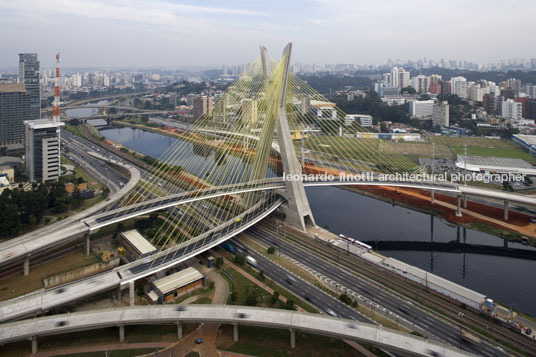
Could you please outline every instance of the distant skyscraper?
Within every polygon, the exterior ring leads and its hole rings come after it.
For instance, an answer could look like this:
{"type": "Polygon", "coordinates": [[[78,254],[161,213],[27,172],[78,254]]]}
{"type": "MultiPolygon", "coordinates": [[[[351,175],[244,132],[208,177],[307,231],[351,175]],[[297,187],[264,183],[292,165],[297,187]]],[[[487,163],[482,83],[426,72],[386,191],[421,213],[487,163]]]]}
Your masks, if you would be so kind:
{"type": "Polygon", "coordinates": [[[440,102],[433,105],[432,122],[433,127],[440,126],[449,126],[449,106],[448,101],[442,101],[444,102],[440,102]]]}
{"type": "Polygon", "coordinates": [[[403,68],[401,67],[395,67],[391,70],[391,74],[390,79],[391,80],[390,85],[392,87],[404,88],[409,86],[410,84],[410,73],[403,68]]]}
{"type": "Polygon", "coordinates": [[[211,114],[212,112],[212,98],[209,96],[196,96],[193,100],[193,119],[195,120],[199,118],[205,114],[211,114]]]}
{"type": "Polygon", "coordinates": [[[502,116],[506,119],[517,121],[521,120],[522,118],[522,103],[517,102],[511,99],[506,99],[506,100],[502,102],[502,116]]]}
{"type": "Polygon", "coordinates": [[[529,100],[526,102],[525,113],[525,117],[528,119],[536,119],[536,100],[529,100]]]}
{"type": "Polygon", "coordinates": [[[40,62],[38,61],[38,57],[36,53],[21,53],[19,56],[19,82],[25,85],[27,94],[30,98],[31,115],[31,119],[34,120],[40,119],[40,113],[41,107],[39,79],[39,70],[40,62]]]}
{"type": "Polygon", "coordinates": [[[30,120],[24,122],[25,128],[25,163],[26,175],[30,181],[44,182],[58,180],[60,175],[60,127],[64,123],[55,123],[47,119],[41,120],[30,120]]]}
{"type": "Polygon", "coordinates": [[[22,143],[24,140],[24,126],[23,121],[31,119],[30,96],[27,95],[27,91],[24,84],[0,84],[0,145],[6,145],[18,143],[22,143]]]}
{"type": "Polygon", "coordinates": [[[461,98],[467,98],[467,81],[465,77],[457,76],[459,77],[452,77],[450,81],[451,83],[451,92],[450,94],[456,95],[461,98]]]}
{"type": "Polygon", "coordinates": [[[430,77],[423,75],[418,75],[412,78],[412,86],[417,92],[418,93],[425,93],[429,92],[430,86],[430,77]]]}

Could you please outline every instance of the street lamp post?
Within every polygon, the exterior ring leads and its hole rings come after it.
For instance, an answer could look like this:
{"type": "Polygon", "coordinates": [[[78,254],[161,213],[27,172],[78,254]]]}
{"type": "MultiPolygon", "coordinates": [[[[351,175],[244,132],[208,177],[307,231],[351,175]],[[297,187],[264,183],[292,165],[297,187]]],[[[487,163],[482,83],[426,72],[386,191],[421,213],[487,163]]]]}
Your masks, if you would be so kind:
{"type": "Polygon", "coordinates": [[[464,313],[460,312],[458,314],[459,318],[460,316],[459,327],[459,347],[461,350],[462,336],[462,324],[461,319],[464,317],[464,313]]]}
{"type": "MultiPolygon", "coordinates": [[[[434,180],[435,162],[435,143],[432,143],[432,180],[434,180]]],[[[431,204],[434,204],[434,194],[435,192],[432,188],[431,195],[431,204]]]]}

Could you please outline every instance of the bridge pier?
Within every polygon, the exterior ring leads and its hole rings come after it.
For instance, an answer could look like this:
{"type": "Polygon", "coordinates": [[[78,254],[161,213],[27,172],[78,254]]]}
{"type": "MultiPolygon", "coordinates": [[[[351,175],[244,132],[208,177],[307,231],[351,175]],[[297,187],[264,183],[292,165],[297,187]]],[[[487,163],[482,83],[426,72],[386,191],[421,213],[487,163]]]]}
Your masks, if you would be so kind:
{"type": "Polygon", "coordinates": [[[290,346],[293,350],[295,347],[295,329],[291,328],[290,331],[290,346]]]}
{"type": "Polygon", "coordinates": [[[239,338],[238,324],[233,324],[233,340],[234,342],[238,342],[239,338]]]}
{"type": "Polygon", "coordinates": [[[182,339],[183,331],[183,327],[182,323],[183,322],[177,321],[177,339],[182,339]]]}
{"type": "Polygon", "coordinates": [[[28,276],[30,271],[30,256],[28,253],[26,256],[25,254],[23,266],[24,276],[28,276]]]}
{"type": "Polygon", "coordinates": [[[84,234],[84,254],[86,257],[90,255],[90,240],[89,233],[85,233],[87,234],[84,234]]]}
{"type": "Polygon", "coordinates": [[[119,325],[119,340],[120,342],[124,342],[125,336],[125,326],[126,325],[123,324],[119,325]]]}
{"type": "Polygon", "coordinates": [[[459,194],[457,197],[457,208],[456,215],[457,217],[461,217],[462,216],[461,211],[461,197],[459,194]]]}
{"type": "Polygon", "coordinates": [[[504,220],[507,221],[508,221],[509,209],[509,202],[508,200],[504,200],[504,220]]]}
{"type": "Polygon", "coordinates": [[[463,196],[463,208],[467,208],[467,194],[464,193],[463,196]]]}
{"type": "Polygon", "coordinates": [[[122,293],[120,285],[117,289],[117,293],[116,298],[118,301],[121,301],[122,297],[122,293]]]}
{"type": "Polygon", "coordinates": [[[135,296],[134,281],[130,281],[129,284],[129,304],[131,307],[135,305],[135,296]]]}
{"type": "Polygon", "coordinates": [[[430,201],[433,206],[434,203],[434,195],[435,191],[433,189],[431,192],[431,201],[430,201]]]}
{"type": "Polygon", "coordinates": [[[32,336],[31,339],[31,352],[32,354],[36,354],[37,353],[38,345],[37,336],[32,336]]]}

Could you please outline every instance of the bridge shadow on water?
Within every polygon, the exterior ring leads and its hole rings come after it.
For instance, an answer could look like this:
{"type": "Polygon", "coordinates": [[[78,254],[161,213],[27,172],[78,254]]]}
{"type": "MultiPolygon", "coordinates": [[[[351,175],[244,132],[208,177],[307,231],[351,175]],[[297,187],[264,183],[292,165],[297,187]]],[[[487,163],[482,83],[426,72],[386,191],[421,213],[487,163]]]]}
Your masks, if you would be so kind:
{"type": "Polygon", "coordinates": [[[506,240],[504,246],[495,246],[476,244],[463,243],[455,241],[442,242],[408,241],[365,241],[365,243],[371,246],[376,250],[381,251],[391,250],[396,251],[429,251],[438,252],[461,253],[468,253],[509,257],[532,260],[536,260],[536,251],[527,249],[513,248],[508,247],[508,241],[506,240]]]}

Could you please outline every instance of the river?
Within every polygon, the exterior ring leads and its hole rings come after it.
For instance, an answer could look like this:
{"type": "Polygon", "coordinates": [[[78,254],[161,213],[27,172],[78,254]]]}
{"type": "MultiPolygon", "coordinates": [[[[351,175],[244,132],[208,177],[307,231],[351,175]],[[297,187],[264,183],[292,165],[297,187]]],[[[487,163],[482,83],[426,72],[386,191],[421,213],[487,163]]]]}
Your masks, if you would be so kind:
{"type": "MultiPolygon", "coordinates": [[[[334,187],[310,187],[306,189],[316,223],[320,226],[329,225],[329,230],[337,234],[342,233],[363,241],[426,241],[445,242],[456,240],[459,234],[468,243],[503,246],[503,239],[489,234],[469,229],[460,228],[458,234],[458,227],[439,218],[372,198],[334,187]]],[[[409,251],[381,251],[381,253],[395,258],[433,273],[484,294],[508,306],[512,306],[516,309],[536,316],[536,284],[534,284],[535,261],[508,257],[463,253],[409,251]]],[[[101,130],[102,135],[144,154],[156,158],[160,158],[177,139],[158,134],[130,128],[101,130]]],[[[510,247],[525,249],[534,249],[515,243],[509,243],[510,247]]],[[[200,162],[207,158],[197,157],[200,162]]],[[[232,160],[239,160],[231,156],[227,156],[232,160]]]]}

